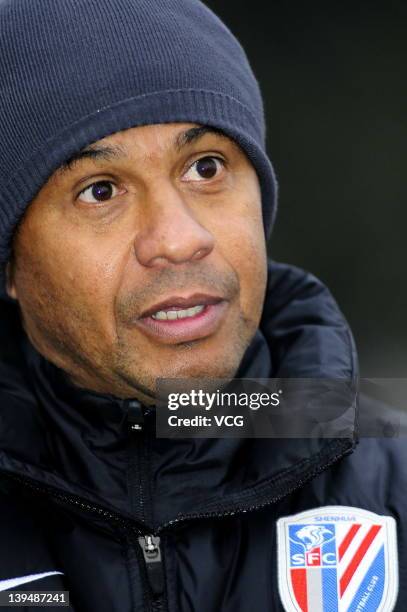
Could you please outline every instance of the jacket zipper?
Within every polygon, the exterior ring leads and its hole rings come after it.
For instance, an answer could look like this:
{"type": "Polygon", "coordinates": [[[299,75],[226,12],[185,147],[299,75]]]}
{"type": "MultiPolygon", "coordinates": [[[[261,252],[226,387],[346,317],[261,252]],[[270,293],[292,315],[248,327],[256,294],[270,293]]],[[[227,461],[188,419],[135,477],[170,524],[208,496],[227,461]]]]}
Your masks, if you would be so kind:
{"type": "MultiPolygon", "coordinates": [[[[130,441],[130,462],[129,466],[130,474],[129,484],[131,496],[136,486],[138,491],[138,506],[141,511],[141,516],[143,523],[152,513],[150,495],[144,493],[149,491],[147,449],[148,442],[145,436],[145,412],[149,410],[137,400],[122,400],[127,416],[130,441]],[[138,475],[138,483],[135,482],[138,475]]],[[[162,552],[160,544],[160,537],[153,533],[138,536],[137,544],[143,553],[144,568],[143,572],[148,586],[148,599],[152,612],[165,612],[165,583],[162,552]]],[[[132,496],[132,508],[134,513],[136,509],[135,500],[132,496]]]]}
{"type": "Polygon", "coordinates": [[[138,541],[143,553],[147,571],[147,576],[152,595],[152,608],[153,612],[164,611],[164,600],[163,596],[164,590],[164,575],[162,561],[162,556],[160,544],[160,537],[151,534],[138,537],[138,541]]]}

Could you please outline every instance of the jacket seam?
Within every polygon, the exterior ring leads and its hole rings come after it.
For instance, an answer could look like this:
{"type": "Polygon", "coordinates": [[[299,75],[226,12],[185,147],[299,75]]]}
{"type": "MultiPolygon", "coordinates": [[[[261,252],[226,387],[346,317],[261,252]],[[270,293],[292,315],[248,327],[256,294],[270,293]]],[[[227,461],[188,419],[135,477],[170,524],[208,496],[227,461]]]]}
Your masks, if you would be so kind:
{"type": "MultiPolygon", "coordinates": [[[[260,485],[256,485],[240,493],[232,494],[228,501],[225,501],[222,505],[232,502],[236,502],[250,500],[251,497],[258,496],[267,493],[268,490],[279,485],[286,480],[289,480],[290,476],[294,476],[306,470],[308,466],[318,469],[318,465],[329,452],[331,448],[339,447],[340,450],[342,440],[334,440],[327,444],[316,454],[311,457],[304,459],[297,465],[288,468],[269,480],[260,485]]],[[[215,499],[205,505],[201,512],[209,510],[219,504],[219,500],[215,499]]]]}

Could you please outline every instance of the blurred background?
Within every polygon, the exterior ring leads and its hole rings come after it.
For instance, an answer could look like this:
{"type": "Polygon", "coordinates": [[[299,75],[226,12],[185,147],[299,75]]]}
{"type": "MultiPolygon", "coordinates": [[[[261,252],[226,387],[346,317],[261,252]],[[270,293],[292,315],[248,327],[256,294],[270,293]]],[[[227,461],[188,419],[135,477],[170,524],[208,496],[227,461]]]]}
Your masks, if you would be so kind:
{"type": "Polygon", "coordinates": [[[276,171],[280,186],[279,211],[269,250],[274,259],[291,263],[311,271],[328,285],[353,329],[359,352],[362,375],[368,377],[407,377],[407,281],[405,271],[407,260],[407,191],[405,166],[407,161],[407,1],[309,2],[274,0],[204,0],[230,28],[243,45],[261,86],[265,101],[268,130],[268,152],[276,171]]]}

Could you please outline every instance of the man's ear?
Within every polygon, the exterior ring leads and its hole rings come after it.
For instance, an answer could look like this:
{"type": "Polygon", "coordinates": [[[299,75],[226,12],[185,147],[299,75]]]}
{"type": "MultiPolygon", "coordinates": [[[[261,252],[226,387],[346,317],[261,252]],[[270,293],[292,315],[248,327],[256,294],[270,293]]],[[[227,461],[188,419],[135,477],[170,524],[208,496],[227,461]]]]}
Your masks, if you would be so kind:
{"type": "Polygon", "coordinates": [[[13,299],[17,300],[17,293],[14,282],[13,266],[12,262],[9,261],[6,265],[5,273],[6,275],[6,290],[9,297],[13,299]]]}

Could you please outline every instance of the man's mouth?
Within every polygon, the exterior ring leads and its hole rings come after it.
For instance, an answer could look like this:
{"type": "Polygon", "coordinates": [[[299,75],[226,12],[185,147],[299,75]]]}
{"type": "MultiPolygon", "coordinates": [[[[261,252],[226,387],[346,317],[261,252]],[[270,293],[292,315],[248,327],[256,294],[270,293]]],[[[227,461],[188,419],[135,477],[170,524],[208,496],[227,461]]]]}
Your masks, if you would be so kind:
{"type": "Polygon", "coordinates": [[[214,333],[220,326],[228,305],[228,301],[221,297],[198,293],[187,297],[173,296],[156,304],[144,311],[140,318],[135,321],[136,325],[148,336],[165,344],[175,344],[204,338],[214,333]]]}

